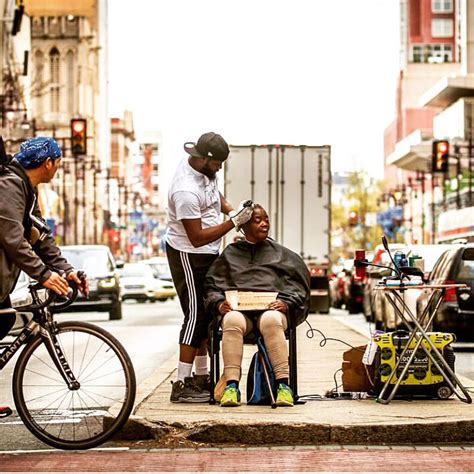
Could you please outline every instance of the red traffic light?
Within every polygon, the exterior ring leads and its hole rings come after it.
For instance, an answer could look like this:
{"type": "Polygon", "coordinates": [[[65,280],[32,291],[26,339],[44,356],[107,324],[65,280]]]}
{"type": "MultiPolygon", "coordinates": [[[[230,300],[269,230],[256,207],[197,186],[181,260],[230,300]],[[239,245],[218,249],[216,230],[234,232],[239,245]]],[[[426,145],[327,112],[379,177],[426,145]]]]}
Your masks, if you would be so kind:
{"type": "Polygon", "coordinates": [[[71,150],[74,155],[87,155],[87,123],[86,119],[71,119],[71,150]]]}
{"type": "Polygon", "coordinates": [[[440,172],[445,173],[448,171],[449,163],[449,141],[445,140],[434,140],[432,148],[432,172],[440,172]]]}
{"type": "Polygon", "coordinates": [[[449,148],[449,146],[447,142],[445,141],[439,141],[437,145],[437,149],[438,153],[444,153],[448,152],[449,148]]]}
{"type": "Polygon", "coordinates": [[[73,120],[72,124],[72,128],[75,133],[81,133],[84,131],[85,127],[85,122],[82,120],[73,120]]]}

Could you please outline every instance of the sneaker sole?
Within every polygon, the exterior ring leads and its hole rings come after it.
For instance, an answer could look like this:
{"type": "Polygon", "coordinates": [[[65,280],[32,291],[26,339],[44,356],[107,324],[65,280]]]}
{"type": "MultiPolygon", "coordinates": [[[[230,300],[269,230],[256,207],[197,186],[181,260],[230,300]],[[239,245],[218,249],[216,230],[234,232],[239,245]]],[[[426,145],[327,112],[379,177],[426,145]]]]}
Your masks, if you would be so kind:
{"type": "Polygon", "coordinates": [[[194,398],[190,398],[180,397],[178,401],[172,401],[172,403],[208,403],[210,400],[210,398],[202,398],[198,399],[194,398]]]}
{"type": "Polygon", "coordinates": [[[294,403],[279,401],[280,402],[276,402],[276,406],[285,407],[290,407],[294,406],[294,403]]]}
{"type": "Polygon", "coordinates": [[[237,407],[241,405],[241,403],[239,402],[223,402],[225,403],[220,403],[220,406],[223,407],[237,407]]]}

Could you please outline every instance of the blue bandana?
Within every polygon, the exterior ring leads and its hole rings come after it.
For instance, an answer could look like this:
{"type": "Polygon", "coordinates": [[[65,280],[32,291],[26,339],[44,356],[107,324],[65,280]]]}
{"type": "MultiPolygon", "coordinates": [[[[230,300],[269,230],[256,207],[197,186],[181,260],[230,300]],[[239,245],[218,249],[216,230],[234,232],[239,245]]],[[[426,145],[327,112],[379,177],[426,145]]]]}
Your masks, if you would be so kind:
{"type": "Polygon", "coordinates": [[[35,168],[48,158],[50,158],[54,160],[62,156],[60,147],[54,139],[50,137],[34,137],[22,143],[20,147],[20,152],[13,157],[26,169],[35,168]]]}

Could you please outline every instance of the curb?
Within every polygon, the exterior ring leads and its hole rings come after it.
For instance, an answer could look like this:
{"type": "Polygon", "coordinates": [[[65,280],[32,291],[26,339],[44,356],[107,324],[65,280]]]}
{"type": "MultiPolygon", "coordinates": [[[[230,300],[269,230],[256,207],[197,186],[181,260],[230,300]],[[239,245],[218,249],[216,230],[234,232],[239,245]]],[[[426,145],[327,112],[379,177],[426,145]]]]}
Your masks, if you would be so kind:
{"type": "Polygon", "coordinates": [[[177,438],[204,443],[259,445],[314,445],[337,444],[344,445],[348,444],[359,445],[375,444],[379,445],[396,444],[433,444],[446,443],[446,439],[451,443],[474,443],[474,421],[441,422],[427,423],[380,425],[335,425],[307,423],[257,423],[251,424],[231,423],[191,423],[184,425],[180,423],[168,424],[157,422],[151,422],[143,418],[135,419],[131,418],[125,429],[120,434],[121,439],[133,440],[158,439],[171,433],[177,438]]]}
{"type": "MultiPolygon", "coordinates": [[[[165,426],[159,423],[151,422],[140,416],[135,415],[141,407],[149,398],[171,375],[176,368],[176,362],[178,359],[178,351],[171,356],[145,380],[137,386],[135,403],[130,416],[119,432],[114,435],[114,439],[131,440],[137,440],[158,439],[169,433],[170,430],[165,426]]],[[[110,408],[111,413],[118,412],[122,404],[118,404],[110,408]]]]}

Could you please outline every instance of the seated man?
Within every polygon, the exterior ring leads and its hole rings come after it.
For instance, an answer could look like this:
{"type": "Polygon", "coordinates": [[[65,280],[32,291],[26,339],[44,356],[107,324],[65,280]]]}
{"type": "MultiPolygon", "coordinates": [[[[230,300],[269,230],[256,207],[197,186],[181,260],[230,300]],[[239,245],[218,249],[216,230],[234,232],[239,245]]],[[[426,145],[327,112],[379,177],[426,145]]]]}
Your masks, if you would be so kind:
{"type": "Polygon", "coordinates": [[[288,385],[289,377],[288,350],[284,332],[288,325],[287,317],[295,318],[296,324],[300,324],[305,320],[309,310],[310,292],[310,277],[307,267],[300,256],[269,238],[269,219],[265,210],[261,205],[255,204],[251,221],[241,226],[246,238],[228,245],[212,265],[207,273],[205,285],[206,303],[208,314],[214,316],[223,315],[222,326],[223,332],[222,341],[225,387],[221,400],[221,406],[236,406],[240,404],[240,392],[238,387],[240,379],[244,336],[250,332],[255,325],[262,334],[267,352],[275,375],[277,394],[276,404],[280,406],[293,406],[293,392],[288,385]],[[232,309],[230,303],[224,298],[227,290],[268,291],[278,291],[277,299],[269,304],[266,310],[241,312],[232,309]]]}

